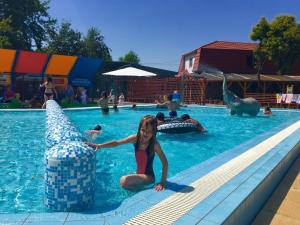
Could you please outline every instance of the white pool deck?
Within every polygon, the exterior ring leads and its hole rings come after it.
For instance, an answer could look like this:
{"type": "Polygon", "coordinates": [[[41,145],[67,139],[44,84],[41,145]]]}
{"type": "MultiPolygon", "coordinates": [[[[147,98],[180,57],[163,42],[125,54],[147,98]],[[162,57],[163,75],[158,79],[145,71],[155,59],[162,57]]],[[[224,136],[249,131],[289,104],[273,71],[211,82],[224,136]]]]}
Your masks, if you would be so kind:
{"type": "MultiPolygon", "coordinates": [[[[273,192],[285,174],[289,175],[291,172],[287,173],[290,166],[300,154],[300,120],[290,125],[284,125],[260,136],[229,151],[217,156],[178,174],[168,180],[167,189],[163,192],[156,193],[152,189],[143,191],[124,201],[117,209],[104,213],[34,213],[12,214],[0,214],[0,224],[39,224],[44,225],[49,224],[53,225],[60,224],[151,224],[203,224],[207,225],[226,224],[250,224],[260,211],[254,222],[255,225],[259,224],[268,214],[268,221],[283,221],[276,219],[270,219],[270,210],[265,208],[261,209],[265,202],[273,192]]],[[[299,186],[299,179],[295,183],[297,188],[292,194],[298,200],[292,201],[287,200],[284,204],[292,208],[296,203],[296,215],[300,215],[299,186]]],[[[287,215],[285,219],[299,224],[300,217],[295,218],[287,215]]],[[[283,217],[280,213],[275,218],[283,217]]],[[[299,177],[299,165],[297,177],[299,177]]]]}

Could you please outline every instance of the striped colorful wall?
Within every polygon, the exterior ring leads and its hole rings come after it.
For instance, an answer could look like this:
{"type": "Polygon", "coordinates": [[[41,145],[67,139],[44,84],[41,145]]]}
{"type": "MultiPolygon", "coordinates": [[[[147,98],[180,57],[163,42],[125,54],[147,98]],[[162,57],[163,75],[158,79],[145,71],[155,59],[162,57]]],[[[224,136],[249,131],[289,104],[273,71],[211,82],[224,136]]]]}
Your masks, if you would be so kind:
{"type": "Polygon", "coordinates": [[[27,51],[20,50],[0,49],[0,84],[5,86],[9,85],[13,86],[12,81],[14,77],[22,75],[37,77],[52,76],[54,81],[59,81],[57,85],[64,85],[68,80],[76,86],[82,85],[81,86],[89,87],[93,86],[92,81],[97,72],[103,64],[103,59],[63,55],[51,54],[27,51]]]}

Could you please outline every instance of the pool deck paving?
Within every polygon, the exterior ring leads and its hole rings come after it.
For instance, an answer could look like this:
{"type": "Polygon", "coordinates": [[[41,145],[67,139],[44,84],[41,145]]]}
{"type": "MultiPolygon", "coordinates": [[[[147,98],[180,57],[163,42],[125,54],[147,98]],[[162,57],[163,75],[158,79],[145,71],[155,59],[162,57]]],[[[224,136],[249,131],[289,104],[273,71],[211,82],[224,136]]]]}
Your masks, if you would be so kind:
{"type": "Polygon", "coordinates": [[[286,175],[273,193],[260,212],[253,221],[252,225],[265,225],[269,224],[274,225],[300,225],[300,155],[297,159],[293,164],[286,175]]]}

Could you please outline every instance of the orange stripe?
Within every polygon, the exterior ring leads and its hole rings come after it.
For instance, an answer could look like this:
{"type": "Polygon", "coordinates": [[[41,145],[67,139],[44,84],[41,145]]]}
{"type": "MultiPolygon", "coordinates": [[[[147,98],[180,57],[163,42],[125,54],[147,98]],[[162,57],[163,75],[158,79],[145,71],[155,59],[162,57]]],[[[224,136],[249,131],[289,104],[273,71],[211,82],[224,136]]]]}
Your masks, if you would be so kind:
{"type": "Polygon", "coordinates": [[[52,56],[45,72],[45,74],[50,75],[63,75],[65,76],[69,74],[78,57],[74,56],[71,56],[55,55],[56,54],[52,55],[52,56]]]}
{"type": "Polygon", "coordinates": [[[14,60],[16,52],[15,50],[1,49],[0,50],[0,73],[10,73],[12,69],[12,67],[14,60]]]}

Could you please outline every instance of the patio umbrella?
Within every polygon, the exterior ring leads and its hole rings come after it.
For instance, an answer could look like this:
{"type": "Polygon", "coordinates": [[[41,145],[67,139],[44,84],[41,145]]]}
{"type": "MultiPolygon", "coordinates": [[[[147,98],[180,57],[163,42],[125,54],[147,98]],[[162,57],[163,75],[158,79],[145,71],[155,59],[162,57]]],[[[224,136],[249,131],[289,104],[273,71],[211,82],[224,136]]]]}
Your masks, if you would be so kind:
{"type": "Polygon", "coordinates": [[[128,67],[124,68],[108,72],[104,73],[103,74],[103,75],[107,75],[123,77],[125,76],[134,77],[150,77],[158,75],[154,73],[153,73],[143,70],[132,67],[128,67]]]}
{"type": "MultiPolygon", "coordinates": [[[[121,77],[150,77],[157,76],[157,74],[153,73],[152,73],[148,71],[143,70],[132,67],[128,67],[124,68],[108,72],[104,73],[103,74],[103,75],[110,76],[114,76],[118,78],[121,77]]],[[[119,83],[117,79],[116,80],[116,91],[117,97],[119,92],[118,87],[118,83],[119,83]]]]}

